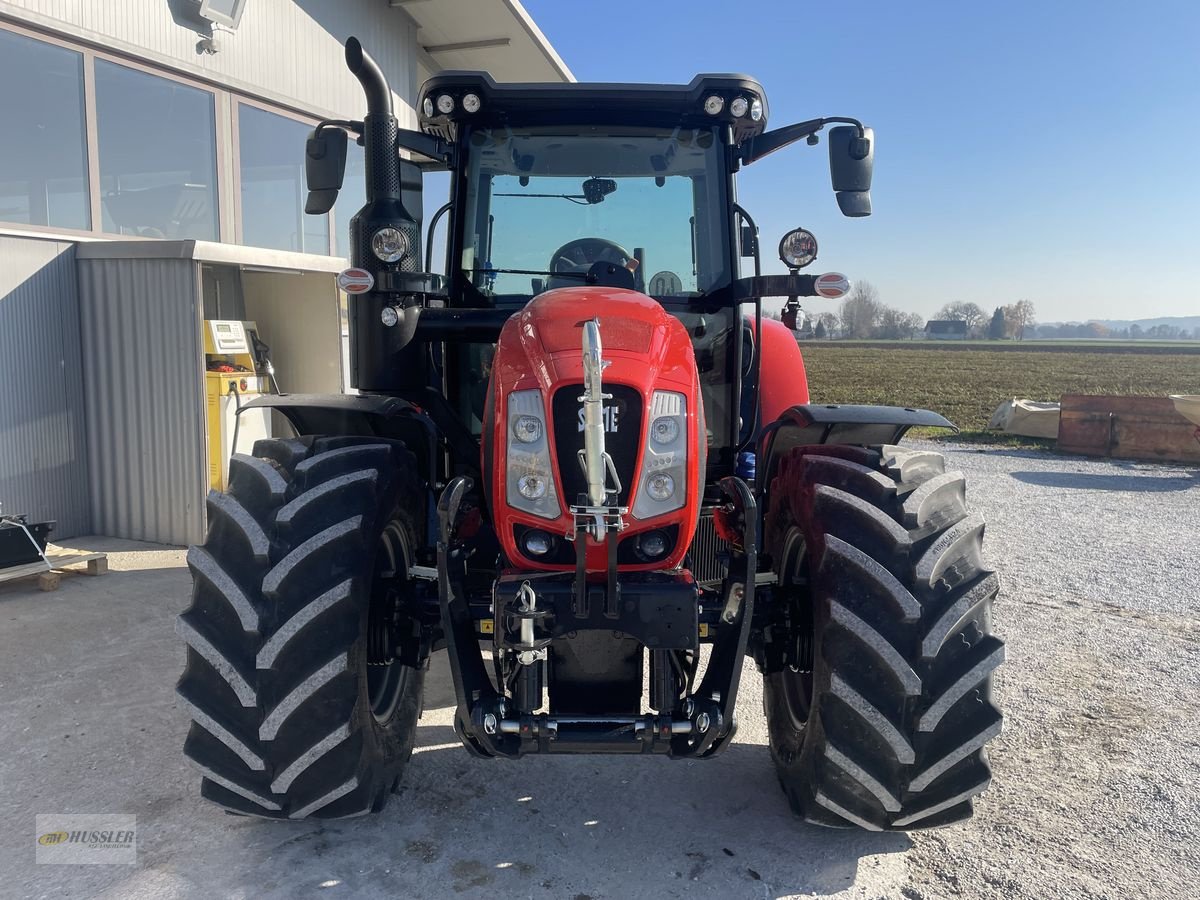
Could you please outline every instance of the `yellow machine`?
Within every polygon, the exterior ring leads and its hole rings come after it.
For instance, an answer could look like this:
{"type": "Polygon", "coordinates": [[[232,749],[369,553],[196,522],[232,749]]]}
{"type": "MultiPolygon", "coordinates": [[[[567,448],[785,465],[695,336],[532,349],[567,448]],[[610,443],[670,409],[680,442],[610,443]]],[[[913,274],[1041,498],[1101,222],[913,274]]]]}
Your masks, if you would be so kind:
{"type": "Polygon", "coordinates": [[[255,441],[271,436],[270,410],[266,409],[250,409],[238,415],[237,410],[247,402],[262,394],[271,392],[269,372],[263,368],[270,363],[257,351],[265,347],[258,339],[256,323],[231,320],[208,320],[204,323],[209,480],[211,489],[226,490],[229,460],[234,450],[235,435],[237,452],[250,453],[255,441]]]}

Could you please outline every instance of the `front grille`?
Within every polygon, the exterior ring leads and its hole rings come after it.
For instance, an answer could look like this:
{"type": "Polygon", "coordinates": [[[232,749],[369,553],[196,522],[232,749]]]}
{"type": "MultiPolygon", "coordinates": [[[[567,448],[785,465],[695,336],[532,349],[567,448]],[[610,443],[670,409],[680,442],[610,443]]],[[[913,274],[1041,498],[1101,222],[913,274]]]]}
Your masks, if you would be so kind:
{"type": "MultiPolygon", "coordinates": [[[[612,395],[612,399],[605,402],[605,448],[613,460],[621,485],[617,503],[627,506],[634,479],[642,429],[642,399],[637,389],[625,385],[605,383],[604,392],[612,395]]],[[[582,494],[586,504],[587,480],[577,454],[583,447],[580,398],[584,389],[582,383],[560,387],[552,399],[552,414],[558,466],[562,481],[564,498],[567,505],[576,504],[582,494]]]]}
{"type": "Polygon", "coordinates": [[[717,536],[712,510],[703,510],[699,518],[697,530],[689,550],[690,566],[694,578],[702,588],[711,589],[718,587],[724,578],[725,570],[724,564],[718,559],[718,554],[728,554],[728,545],[717,536]]]}

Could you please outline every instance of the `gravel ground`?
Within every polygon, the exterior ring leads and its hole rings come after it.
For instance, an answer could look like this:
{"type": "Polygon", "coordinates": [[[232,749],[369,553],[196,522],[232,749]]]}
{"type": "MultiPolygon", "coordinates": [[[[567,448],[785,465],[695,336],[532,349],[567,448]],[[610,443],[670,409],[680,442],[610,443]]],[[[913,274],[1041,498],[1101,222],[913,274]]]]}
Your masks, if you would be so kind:
{"type": "Polygon", "coordinates": [[[68,576],[57,593],[40,594],[25,585],[0,588],[0,897],[269,897],[332,896],[605,898],[648,897],[778,898],[796,896],[919,898],[1193,897],[1200,877],[1200,546],[1200,473],[1179,468],[1070,459],[1037,452],[940,446],[968,476],[971,501],[988,517],[988,553],[1005,586],[995,612],[996,628],[1008,641],[1008,661],[997,676],[997,693],[1007,716],[1005,733],[991,745],[995,779],[971,823],[939,831],[884,835],[818,829],[792,820],[771,771],[761,713],[761,678],[748,666],[740,703],[738,740],[724,756],[702,764],[626,758],[530,759],[517,763],[474,761],[456,744],[451,728],[452,690],[443,660],[430,674],[427,708],[403,792],[381,816],[336,823],[269,823],[226,816],[198,799],[198,779],[179,754],[187,719],[172,697],[184,653],[171,628],[190,590],[182,551],[101,539],[72,543],[112,550],[107,577],[68,576]],[[34,815],[52,812],[133,813],[139,818],[137,866],[35,866],[34,815]]]}

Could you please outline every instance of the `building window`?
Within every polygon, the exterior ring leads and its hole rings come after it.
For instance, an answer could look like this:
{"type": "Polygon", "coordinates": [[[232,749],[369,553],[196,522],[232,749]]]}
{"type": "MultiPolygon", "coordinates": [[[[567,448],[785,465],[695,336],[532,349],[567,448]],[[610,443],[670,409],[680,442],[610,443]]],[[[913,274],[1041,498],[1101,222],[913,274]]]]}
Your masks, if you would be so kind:
{"type": "Polygon", "coordinates": [[[213,93],[97,58],[95,68],[99,166],[102,201],[102,230],[108,233],[159,238],[217,240],[218,234],[214,100],[213,93]]]}
{"type": "Polygon", "coordinates": [[[312,129],[310,125],[243,103],[238,105],[238,123],[240,164],[241,244],[326,255],[330,252],[328,215],[312,216],[303,214],[306,191],[304,176],[304,156],[306,139],[312,129]]]}
{"type": "Polygon", "coordinates": [[[350,255],[349,226],[350,221],[366,203],[365,188],[365,155],[363,149],[351,139],[348,143],[346,168],[342,188],[334,205],[334,219],[336,227],[335,246],[335,255],[349,259],[350,255]]]}
{"type": "Polygon", "coordinates": [[[0,130],[0,221],[83,230],[90,228],[83,93],[83,54],[0,29],[0,120],[6,124],[0,130]]]}

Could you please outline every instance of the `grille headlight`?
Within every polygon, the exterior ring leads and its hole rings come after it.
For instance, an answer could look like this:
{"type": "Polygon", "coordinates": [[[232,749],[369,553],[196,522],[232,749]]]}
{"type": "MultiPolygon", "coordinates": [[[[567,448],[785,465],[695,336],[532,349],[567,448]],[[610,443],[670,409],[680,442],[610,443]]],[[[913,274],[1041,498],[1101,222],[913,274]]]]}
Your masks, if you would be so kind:
{"type": "Polygon", "coordinates": [[[644,520],[679,509],[684,505],[687,491],[688,437],[687,401],[684,394],[670,391],[655,391],[651,398],[643,457],[632,512],[636,518],[644,520]]]}
{"type": "Polygon", "coordinates": [[[650,475],[646,483],[646,492],[655,500],[661,502],[669,500],[675,494],[675,482],[671,475],[663,472],[650,475]]]}
{"type": "Polygon", "coordinates": [[[757,122],[761,121],[763,114],[763,104],[759,98],[755,98],[751,103],[750,108],[750,117],[752,121],[757,122]]]}
{"type": "Polygon", "coordinates": [[[506,448],[506,496],[509,506],[542,518],[555,519],[562,513],[553,478],[553,470],[546,433],[544,406],[540,390],[514,391],[508,398],[507,421],[507,434],[511,435],[506,448]]]}
{"type": "Polygon", "coordinates": [[[552,535],[542,530],[532,529],[525,534],[523,541],[523,548],[527,554],[538,557],[547,555],[554,549],[556,541],[552,535]]]}
{"type": "Polygon", "coordinates": [[[547,491],[547,478],[542,474],[528,473],[518,477],[518,490],[522,497],[531,500],[537,500],[543,498],[547,491]]]}
{"type": "Polygon", "coordinates": [[[652,440],[657,444],[671,444],[677,439],[680,429],[678,418],[670,416],[660,416],[652,422],[650,432],[652,440]]]}
{"type": "Polygon", "coordinates": [[[542,421],[535,416],[525,415],[517,415],[512,428],[514,437],[522,443],[533,443],[541,437],[543,430],[542,421]]]}
{"type": "Polygon", "coordinates": [[[426,118],[432,118],[434,111],[434,104],[431,97],[426,97],[423,102],[423,112],[426,118]]]}
{"type": "Polygon", "coordinates": [[[739,118],[745,115],[749,107],[749,104],[745,97],[737,97],[730,103],[730,111],[732,115],[739,118]]]}
{"type": "Polygon", "coordinates": [[[438,111],[444,115],[448,115],[453,111],[455,103],[453,97],[447,94],[443,94],[437,97],[436,104],[438,111]]]}
{"type": "Polygon", "coordinates": [[[481,107],[481,101],[479,96],[473,93],[469,93],[463,96],[462,104],[464,111],[470,114],[478,112],[481,107]]]}
{"type": "Polygon", "coordinates": [[[386,226],[375,232],[371,239],[371,248],[374,255],[381,261],[387,263],[393,263],[399,261],[407,252],[409,248],[409,240],[403,231],[391,226],[386,226]]]}
{"type": "Polygon", "coordinates": [[[717,95],[711,95],[704,101],[704,109],[706,113],[712,116],[716,116],[723,110],[725,102],[721,96],[717,95]]]}

